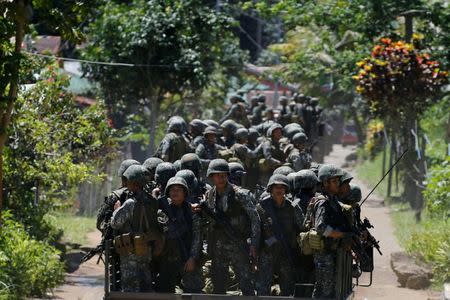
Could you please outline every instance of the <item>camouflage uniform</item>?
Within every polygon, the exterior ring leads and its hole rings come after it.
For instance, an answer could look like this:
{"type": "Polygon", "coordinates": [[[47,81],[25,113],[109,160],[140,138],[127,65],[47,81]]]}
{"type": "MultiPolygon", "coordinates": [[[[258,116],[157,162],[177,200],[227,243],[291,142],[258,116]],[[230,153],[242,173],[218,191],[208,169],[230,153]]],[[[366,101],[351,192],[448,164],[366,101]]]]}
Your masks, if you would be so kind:
{"type": "MultiPolygon", "coordinates": [[[[220,227],[211,222],[208,231],[208,251],[211,256],[212,261],[211,270],[211,279],[214,286],[213,294],[225,294],[227,289],[227,283],[229,279],[229,274],[228,269],[230,264],[239,281],[239,285],[243,295],[254,295],[254,289],[251,268],[248,254],[243,253],[241,249],[232,241],[227,236],[220,227]]],[[[214,186],[206,195],[208,207],[214,212],[222,214],[228,219],[234,230],[240,236],[236,237],[244,244],[247,244],[247,238],[251,239],[251,245],[257,247],[259,243],[260,233],[260,220],[253,201],[249,193],[231,184],[228,184],[225,191],[222,195],[217,194],[214,186]]]]}
{"type": "Polygon", "coordinates": [[[170,123],[168,128],[168,132],[163,139],[157,149],[155,156],[160,157],[163,161],[168,162],[173,162],[181,158],[180,157],[186,153],[194,151],[190,146],[190,142],[183,134],[186,130],[185,126],[187,126],[183,120],[176,119],[170,123]]]}
{"type": "MultiPolygon", "coordinates": [[[[291,201],[286,198],[281,206],[277,206],[270,195],[259,203],[257,207],[263,226],[262,238],[264,241],[260,254],[258,262],[258,270],[256,284],[256,288],[258,296],[266,296],[270,295],[270,290],[273,283],[273,278],[276,273],[278,275],[281,293],[281,296],[289,296],[294,294],[296,275],[295,265],[298,255],[296,238],[303,225],[303,216],[298,206],[293,206],[291,201]],[[284,246],[282,240],[286,243],[284,246]]],[[[270,179],[268,189],[273,184],[281,184],[285,185],[287,190],[289,189],[287,177],[283,175],[274,175],[270,179]],[[284,178],[284,182],[277,182],[277,178],[284,178]]]]}
{"type": "MultiPolygon", "coordinates": [[[[130,233],[133,236],[145,233],[151,233],[156,237],[161,238],[160,230],[157,221],[157,210],[158,206],[157,201],[141,190],[133,194],[133,197],[126,200],[124,204],[117,210],[113,214],[111,220],[111,227],[116,230],[118,234],[126,234],[130,233]]],[[[120,255],[121,285],[123,292],[141,292],[152,291],[152,279],[150,265],[152,256],[151,252],[144,256],[138,256],[133,250],[126,254],[120,255]]],[[[139,180],[144,184],[144,169],[140,166],[132,166],[123,174],[141,172],[143,177],[139,180]],[[142,172],[136,168],[132,167],[142,168],[142,172]]]]}
{"type": "MultiPolygon", "coordinates": [[[[159,276],[157,282],[157,291],[167,293],[174,293],[176,284],[181,284],[184,293],[201,293],[204,285],[201,275],[200,257],[202,244],[201,233],[201,220],[199,215],[192,213],[190,205],[186,200],[179,206],[175,206],[167,196],[159,198],[159,206],[167,218],[165,238],[165,250],[160,260],[161,266],[159,276]],[[196,268],[191,272],[184,272],[184,265],[189,258],[196,260],[196,268]]],[[[172,185],[177,183],[180,178],[173,177],[168,184],[166,190],[172,185]]],[[[187,185],[183,187],[187,189],[187,185]]]]}
{"type": "Polygon", "coordinates": [[[272,133],[275,129],[282,128],[279,124],[275,123],[275,124],[271,126],[267,132],[268,139],[262,145],[262,153],[263,151],[265,169],[261,174],[260,181],[261,179],[261,184],[266,185],[267,182],[273,171],[278,167],[285,163],[286,159],[286,155],[283,150],[279,142],[274,141],[272,138],[272,133]]]}

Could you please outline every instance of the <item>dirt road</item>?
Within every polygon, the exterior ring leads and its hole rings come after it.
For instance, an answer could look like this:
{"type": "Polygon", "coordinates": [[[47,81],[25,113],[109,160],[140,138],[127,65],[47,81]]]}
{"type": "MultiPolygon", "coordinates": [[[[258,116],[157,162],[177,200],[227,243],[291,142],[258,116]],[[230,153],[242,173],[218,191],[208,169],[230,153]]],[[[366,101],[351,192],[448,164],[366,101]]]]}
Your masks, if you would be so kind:
{"type": "MultiPolygon", "coordinates": [[[[394,235],[393,228],[388,208],[384,206],[383,199],[373,194],[365,203],[362,210],[362,216],[367,216],[375,227],[372,233],[380,242],[382,249],[383,257],[375,253],[375,269],[372,287],[356,287],[355,299],[365,299],[370,300],[374,299],[411,300],[440,299],[439,293],[421,290],[417,291],[399,287],[397,283],[397,279],[390,267],[390,253],[402,250],[394,235]]],[[[96,265],[96,258],[82,265],[75,271],[66,275],[66,283],[54,290],[53,299],[73,299],[92,300],[102,299],[103,295],[103,264],[96,265]]],[[[350,147],[344,148],[339,145],[335,145],[331,154],[325,158],[325,163],[331,163],[341,166],[345,163],[345,157],[355,150],[350,147]]],[[[365,184],[356,178],[352,181],[361,187],[363,195],[367,195],[370,189],[376,183],[371,183],[365,184]]],[[[97,245],[100,239],[100,235],[97,231],[89,234],[90,247],[97,245]]],[[[367,278],[363,277],[359,283],[363,284],[367,282],[367,278]]],[[[356,175],[351,168],[347,170],[355,176],[356,175]]],[[[373,170],[378,173],[380,170],[373,170]]]]}
{"type": "MultiPolygon", "coordinates": [[[[390,256],[392,252],[398,251],[402,250],[394,235],[394,230],[388,207],[384,206],[383,199],[373,193],[362,208],[362,217],[367,216],[374,227],[371,232],[379,240],[383,255],[381,257],[375,250],[375,268],[373,277],[373,283],[371,287],[356,287],[355,299],[365,299],[370,300],[374,299],[411,300],[440,299],[439,293],[426,290],[412,290],[399,287],[396,276],[390,266],[390,256]]],[[[325,163],[332,163],[341,166],[345,163],[345,157],[356,150],[351,147],[344,148],[339,145],[334,145],[333,152],[325,158],[325,163]]],[[[368,194],[370,190],[377,183],[364,183],[357,178],[353,178],[352,183],[359,185],[362,191],[363,197],[368,194]]],[[[361,285],[367,283],[368,277],[363,277],[360,281],[361,285]]],[[[352,169],[346,168],[353,176],[357,177],[355,173],[352,169]]],[[[373,171],[379,173],[379,169],[373,171]]]]}

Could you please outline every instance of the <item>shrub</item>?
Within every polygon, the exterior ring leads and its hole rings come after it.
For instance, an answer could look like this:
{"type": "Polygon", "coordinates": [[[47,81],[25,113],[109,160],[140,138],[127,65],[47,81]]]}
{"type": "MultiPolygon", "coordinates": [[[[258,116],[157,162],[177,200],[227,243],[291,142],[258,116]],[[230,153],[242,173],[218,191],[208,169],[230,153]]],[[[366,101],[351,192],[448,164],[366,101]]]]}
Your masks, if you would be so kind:
{"type": "Polygon", "coordinates": [[[448,157],[441,164],[437,164],[432,167],[426,182],[426,188],[424,191],[424,195],[426,202],[427,208],[429,212],[433,217],[447,219],[450,213],[450,157],[448,157]]]}
{"type": "Polygon", "coordinates": [[[413,233],[407,243],[406,247],[407,251],[418,257],[428,263],[430,263],[433,269],[433,280],[436,286],[442,286],[442,284],[450,279],[450,235],[448,234],[450,231],[450,223],[444,219],[439,220],[435,218],[432,218],[422,222],[420,229],[414,232],[413,233]]]}
{"type": "Polygon", "coordinates": [[[55,287],[63,282],[64,278],[64,265],[60,260],[59,252],[55,248],[44,242],[35,240],[29,237],[23,225],[13,220],[12,215],[8,210],[3,213],[3,222],[0,233],[0,298],[15,299],[23,297],[34,296],[42,297],[47,290],[55,287]]]}

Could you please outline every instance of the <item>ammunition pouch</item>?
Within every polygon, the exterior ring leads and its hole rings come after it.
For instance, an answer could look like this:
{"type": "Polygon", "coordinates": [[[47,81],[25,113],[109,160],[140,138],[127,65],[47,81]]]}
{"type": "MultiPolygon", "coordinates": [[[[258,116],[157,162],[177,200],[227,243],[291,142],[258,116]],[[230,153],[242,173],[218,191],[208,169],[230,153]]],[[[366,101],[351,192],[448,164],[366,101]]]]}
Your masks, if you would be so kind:
{"type": "Polygon", "coordinates": [[[297,236],[297,241],[304,255],[310,255],[319,252],[323,251],[325,248],[325,244],[323,239],[315,230],[311,230],[309,231],[300,233],[298,237],[297,236]]]}
{"type": "Polygon", "coordinates": [[[351,205],[341,204],[341,208],[343,213],[345,217],[349,223],[350,226],[352,226],[354,222],[354,220],[353,207],[351,205]]]}
{"type": "Polygon", "coordinates": [[[131,233],[125,233],[127,234],[122,234],[115,237],[113,242],[115,250],[121,256],[125,255],[134,254],[138,256],[145,257],[152,257],[152,248],[150,242],[153,241],[159,241],[157,235],[150,233],[137,234],[135,235],[131,233]]]}
{"type": "Polygon", "coordinates": [[[219,157],[228,161],[228,160],[232,158],[234,153],[233,152],[232,150],[228,149],[224,150],[220,150],[218,151],[219,157]]]}
{"type": "Polygon", "coordinates": [[[258,164],[261,171],[261,172],[266,173],[270,172],[272,169],[272,168],[269,163],[265,158],[263,158],[259,160],[258,164]]]}

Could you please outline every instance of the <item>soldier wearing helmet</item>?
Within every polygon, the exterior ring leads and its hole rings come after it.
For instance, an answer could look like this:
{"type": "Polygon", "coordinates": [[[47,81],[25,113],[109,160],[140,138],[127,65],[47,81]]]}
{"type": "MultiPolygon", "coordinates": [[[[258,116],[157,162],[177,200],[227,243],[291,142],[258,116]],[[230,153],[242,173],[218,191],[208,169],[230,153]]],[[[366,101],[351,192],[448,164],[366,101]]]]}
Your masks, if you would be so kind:
{"type": "Polygon", "coordinates": [[[229,266],[231,265],[239,281],[239,286],[244,296],[254,295],[254,289],[251,271],[250,257],[256,259],[260,235],[260,220],[250,193],[232,184],[228,180],[230,169],[228,163],[222,159],[216,159],[211,161],[208,167],[207,175],[215,185],[206,194],[206,199],[203,204],[219,218],[228,224],[242,245],[248,245],[246,240],[250,240],[249,253],[244,253],[243,247],[239,247],[224,231],[225,229],[214,222],[211,222],[208,228],[208,252],[210,253],[212,261],[211,270],[211,278],[214,288],[213,293],[218,294],[225,294],[227,289],[227,284],[229,277],[229,266]]]}
{"type": "Polygon", "coordinates": [[[263,114],[267,107],[266,106],[266,96],[264,95],[259,95],[258,98],[258,104],[257,106],[253,108],[251,122],[252,125],[259,125],[263,120],[263,114]]]}
{"type": "Polygon", "coordinates": [[[279,102],[281,106],[278,118],[277,122],[284,126],[288,124],[291,123],[292,119],[292,112],[288,104],[289,104],[289,101],[287,97],[283,96],[281,98],[280,96],[279,102]]]}
{"type": "Polygon", "coordinates": [[[322,251],[314,253],[314,259],[316,270],[316,281],[313,293],[313,298],[334,298],[335,286],[336,258],[336,250],[339,245],[340,240],[351,238],[351,226],[343,212],[338,200],[339,187],[341,178],[344,174],[343,170],[333,165],[325,164],[320,167],[318,174],[318,178],[322,185],[322,189],[323,195],[319,197],[313,203],[312,226],[323,240],[324,248],[322,251]]]}
{"type": "MultiPolygon", "coordinates": [[[[184,293],[201,293],[204,286],[201,274],[201,262],[200,258],[202,245],[201,220],[199,215],[192,212],[190,204],[187,198],[189,194],[189,190],[188,183],[178,175],[169,179],[165,189],[165,195],[157,200],[163,215],[160,219],[165,220],[164,224],[165,230],[165,247],[160,260],[161,267],[159,273],[156,283],[158,292],[169,293],[175,293],[175,285],[182,287],[184,293]]],[[[196,178],[191,171],[185,170],[192,173],[194,179],[196,178]]]]}
{"type": "Polygon", "coordinates": [[[277,123],[274,123],[267,132],[267,139],[262,145],[262,150],[264,158],[261,165],[262,169],[261,180],[262,180],[261,184],[266,184],[268,178],[276,168],[284,164],[286,160],[286,155],[284,152],[280,143],[283,134],[281,125],[277,123]]]}
{"type": "Polygon", "coordinates": [[[140,165],[132,165],[126,169],[123,175],[127,180],[127,188],[133,194],[121,205],[120,201],[116,202],[111,220],[111,227],[116,230],[118,235],[114,238],[114,244],[116,252],[120,254],[121,286],[123,292],[147,292],[152,291],[152,280],[150,264],[153,255],[159,255],[162,249],[162,236],[160,228],[157,221],[157,216],[158,204],[156,200],[144,192],[143,188],[146,182],[145,173],[145,169],[140,165]],[[152,255],[151,242],[155,242],[155,248],[152,255]]]}
{"type": "Polygon", "coordinates": [[[296,244],[296,238],[303,226],[303,216],[299,207],[292,204],[292,203],[286,196],[290,188],[287,176],[280,174],[275,174],[270,177],[267,187],[269,195],[258,203],[257,208],[261,218],[262,228],[262,245],[258,265],[258,270],[256,278],[256,288],[258,296],[266,296],[270,295],[272,282],[276,274],[279,279],[281,296],[290,296],[294,295],[296,274],[295,267],[295,263],[298,256],[298,248],[296,244]]]}
{"type": "Polygon", "coordinates": [[[158,198],[164,191],[166,187],[166,185],[169,179],[175,176],[177,171],[173,164],[168,162],[165,162],[160,164],[156,167],[155,174],[155,178],[156,186],[157,186],[152,192],[153,197],[158,198]]]}
{"type": "Polygon", "coordinates": [[[292,165],[295,171],[299,171],[305,169],[309,169],[311,165],[312,160],[312,156],[307,150],[307,146],[308,138],[304,133],[300,132],[295,134],[292,138],[292,147],[289,153],[287,161],[292,165]]]}
{"type": "Polygon", "coordinates": [[[203,167],[205,170],[211,160],[215,159],[219,157],[219,150],[225,150],[225,148],[217,143],[217,129],[211,126],[208,126],[204,132],[205,142],[198,145],[195,152],[200,159],[203,167]]]}
{"type": "Polygon", "coordinates": [[[222,118],[220,119],[219,123],[223,123],[227,120],[232,120],[247,127],[251,126],[247,116],[246,108],[244,102],[245,102],[243,98],[241,96],[237,95],[233,95],[229,100],[232,105],[222,118]]]}
{"type": "Polygon", "coordinates": [[[185,121],[180,117],[172,117],[168,125],[167,133],[159,145],[155,155],[161,159],[166,162],[172,162],[172,163],[181,158],[182,155],[189,152],[195,150],[191,148],[189,142],[184,135],[187,126],[185,121]]]}
{"type": "Polygon", "coordinates": [[[189,124],[189,131],[191,139],[191,147],[195,149],[198,145],[198,144],[202,142],[204,138],[203,135],[204,130],[209,126],[209,125],[204,122],[201,120],[197,119],[193,119],[189,124]]]}

